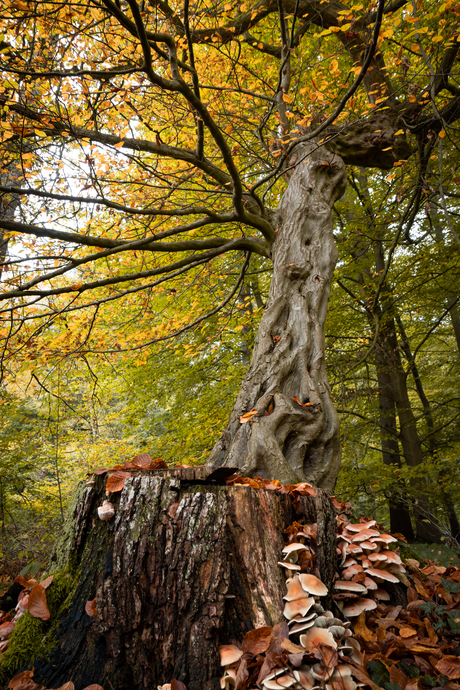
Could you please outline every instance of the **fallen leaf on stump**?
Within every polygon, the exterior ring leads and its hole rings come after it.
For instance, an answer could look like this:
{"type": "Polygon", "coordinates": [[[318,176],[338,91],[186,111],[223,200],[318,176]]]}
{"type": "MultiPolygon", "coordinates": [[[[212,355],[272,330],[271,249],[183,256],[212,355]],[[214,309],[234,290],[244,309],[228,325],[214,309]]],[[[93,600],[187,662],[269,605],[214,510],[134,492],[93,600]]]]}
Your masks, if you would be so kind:
{"type": "Polygon", "coordinates": [[[85,612],[91,617],[97,617],[96,603],[96,599],[92,599],[94,600],[88,600],[85,605],[85,612]]]}
{"type": "Polygon", "coordinates": [[[106,487],[106,493],[118,492],[122,490],[125,482],[127,478],[131,476],[131,472],[122,471],[118,470],[110,474],[107,480],[106,487]]]}
{"type": "Polygon", "coordinates": [[[257,628],[248,632],[243,639],[242,644],[242,649],[243,653],[250,653],[255,656],[262,654],[267,650],[270,644],[272,628],[268,626],[262,626],[264,627],[257,628]]]}

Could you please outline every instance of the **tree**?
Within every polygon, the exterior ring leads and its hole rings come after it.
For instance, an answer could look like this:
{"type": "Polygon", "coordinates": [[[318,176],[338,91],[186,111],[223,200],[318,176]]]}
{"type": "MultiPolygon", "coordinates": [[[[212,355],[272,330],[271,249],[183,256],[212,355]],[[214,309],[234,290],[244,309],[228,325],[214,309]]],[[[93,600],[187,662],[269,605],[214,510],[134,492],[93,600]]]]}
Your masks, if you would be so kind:
{"type": "MultiPolygon", "coordinates": [[[[456,19],[458,8],[451,0],[433,7],[423,0],[358,5],[302,0],[273,3],[263,0],[251,6],[234,4],[94,1],[83,4],[24,3],[12,0],[2,19],[4,164],[11,172],[11,142],[24,147],[18,185],[9,180],[0,187],[4,195],[20,195],[22,220],[0,217],[0,228],[9,234],[9,256],[3,276],[4,363],[25,349],[31,357],[40,350],[38,336],[45,331],[57,334],[66,355],[115,352],[149,343],[115,343],[116,333],[92,340],[94,324],[111,303],[119,300],[128,320],[134,305],[146,300],[166,281],[185,280],[190,287],[232,266],[240,271],[226,297],[216,288],[209,315],[238,297],[253,254],[273,263],[273,276],[250,365],[226,429],[210,456],[210,464],[239,466],[244,473],[275,477],[288,484],[303,479],[332,490],[340,464],[339,422],[331,398],[325,366],[324,322],[337,253],[333,240],[331,208],[346,190],[346,164],[393,172],[385,179],[390,182],[409,158],[416,159],[418,179],[402,221],[388,233],[391,249],[376,288],[380,294],[391,259],[402,236],[410,242],[413,216],[432,193],[424,184],[430,159],[437,158],[439,170],[438,191],[446,214],[449,167],[444,147],[455,152],[453,124],[460,115],[460,93],[452,71],[458,50],[456,19]],[[60,329],[58,319],[80,311],[78,331],[60,329]]],[[[171,319],[168,333],[154,323],[150,342],[158,342],[201,322],[207,314],[197,312],[184,324],[171,319]]],[[[379,303],[375,299],[369,310],[379,334],[379,303]]],[[[164,306],[167,316],[174,308],[174,292],[164,306]]]]}

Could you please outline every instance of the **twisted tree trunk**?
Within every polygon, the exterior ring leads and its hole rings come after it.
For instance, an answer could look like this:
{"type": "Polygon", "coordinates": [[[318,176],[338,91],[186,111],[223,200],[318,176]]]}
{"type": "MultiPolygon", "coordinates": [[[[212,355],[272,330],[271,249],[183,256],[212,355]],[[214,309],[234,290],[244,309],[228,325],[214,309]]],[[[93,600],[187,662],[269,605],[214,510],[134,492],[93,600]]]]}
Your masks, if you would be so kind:
{"type": "Polygon", "coordinates": [[[284,545],[283,532],[295,519],[301,523],[318,523],[316,555],[317,573],[330,588],[336,569],[336,512],[324,491],[315,496],[299,496],[293,503],[292,496],[262,489],[217,484],[219,477],[204,468],[133,472],[120,493],[112,496],[116,516],[103,523],[96,512],[105,497],[105,480],[100,476],[92,487],[82,489],[65,530],[65,547],[59,555],[55,579],[46,591],[52,618],[44,623],[27,613],[19,620],[9,647],[0,660],[0,685],[21,669],[35,667],[35,681],[54,689],[72,679],[76,690],[98,683],[107,690],[153,690],[175,678],[186,684],[187,690],[219,690],[220,667],[218,645],[241,641],[248,630],[265,625],[273,626],[283,619],[285,577],[278,563],[284,545]],[[26,659],[21,645],[27,638],[35,653],[26,659]],[[86,601],[94,601],[95,617],[85,611],[86,601]]]}
{"type": "Polygon", "coordinates": [[[300,145],[290,161],[289,184],[273,220],[277,228],[277,238],[273,247],[273,275],[268,299],[254,347],[251,365],[243,382],[227,427],[211,454],[209,464],[215,467],[226,465],[240,467],[244,475],[278,478],[282,483],[293,483],[304,480],[333,491],[340,465],[339,419],[331,399],[325,364],[325,339],[324,328],[331,283],[338,254],[334,243],[331,207],[344,194],[346,183],[345,165],[337,155],[315,145],[300,145]],[[240,416],[253,409],[258,412],[247,423],[240,423],[240,416]]]}

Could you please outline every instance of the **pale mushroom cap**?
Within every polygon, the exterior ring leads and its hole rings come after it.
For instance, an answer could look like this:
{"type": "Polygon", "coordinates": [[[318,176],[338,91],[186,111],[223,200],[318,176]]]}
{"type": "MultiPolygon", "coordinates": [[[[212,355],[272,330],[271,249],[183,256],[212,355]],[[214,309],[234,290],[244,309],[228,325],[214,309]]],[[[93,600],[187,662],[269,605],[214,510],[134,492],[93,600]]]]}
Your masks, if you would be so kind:
{"type": "Polygon", "coordinates": [[[320,663],[317,663],[311,666],[311,673],[314,678],[318,680],[325,681],[329,680],[334,672],[334,668],[322,667],[320,663]]]}
{"type": "Polygon", "coordinates": [[[307,597],[289,602],[285,605],[284,612],[285,617],[289,620],[293,618],[297,615],[305,616],[309,611],[315,602],[313,597],[307,597]]]}
{"type": "Polygon", "coordinates": [[[387,544],[397,542],[398,540],[394,537],[388,534],[380,534],[379,537],[372,538],[373,541],[378,542],[385,543],[387,544]]]}
{"type": "Polygon", "coordinates": [[[362,553],[362,549],[361,545],[360,545],[352,543],[348,545],[347,549],[347,553],[350,554],[358,554],[362,553]]]}
{"type": "Polygon", "coordinates": [[[361,548],[366,551],[374,551],[378,550],[378,545],[371,541],[364,541],[360,543],[361,548]]]}
{"type": "Polygon", "coordinates": [[[222,666],[227,666],[237,662],[243,655],[243,651],[234,645],[223,645],[219,647],[219,651],[221,663],[222,666]]]}
{"type": "Polygon", "coordinates": [[[284,547],[282,550],[283,553],[289,554],[296,551],[307,550],[308,550],[308,547],[301,543],[293,542],[284,547]]]}
{"type": "Polygon", "coordinates": [[[394,551],[387,550],[383,550],[381,553],[387,557],[389,563],[399,564],[403,564],[400,556],[394,551]]]}
{"type": "Polygon", "coordinates": [[[388,559],[386,555],[382,552],[383,553],[372,553],[368,555],[368,559],[372,562],[379,562],[384,563],[388,562],[388,559]]]}
{"type": "Polygon", "coordinates": [[[269,690],[280,690],[280,688],[287,688],[297,683],[294,677],[290,675],[284,675],[282,676],[278,676],[272,680],[264,680],[262,685],[269,690]]]}
{"type": "Polygon", "coordinates": [[[374,580],[366,576],[363,582],[363,584],[367,589],[371,591],[379,589],[378,588],[378,587],[374,580]]]}
{"type": "Polygon", "coordinates": [[[375,526],[376,522],[375,520],[371,520],[363,523],[348,524],[346,525],[346,529],[351,532],[358,532],[362,530],[369,529],[375,526]]]}
{"type": "Polygon", "coordinates": [[[348,617],[354,617],[359,615],[363,611],[367,611],[375,609],[377,607],[377,603],[375,601],[370,599],[361,598],[352,602],[350,605],[344,606],[343,613],[348,617]]]}
{"type": "Polygon", "coordinates": [[[351,676],[352,675],[352,671],[349,665],[345,664],[339,664],[335,667],[333,675],[333,679],[338,678],[343,678],[347,676],[351,676]]]}
{"type": "Polygon", "coordinates": [[[348,591],[356,593],[363,593],[367,592],[367,588],[362,584],[355,582],[347,580],[342,581],[338,579],[334,584],[335,589],[342,591],[348,591]]]}
{"type": "Polygon", "coordinates": [[[348,556],[345,560],[342,567],[347,568],[353,565],[356,565],[358,562],[355,558],[348,556]]]}
{"type": "Polygon", "coordinates": [[[294,624],[290,629],[290,634],[294,635],[299,633],[304,632],[309,629],[315,625],[315,621],[316,620],[312,619],[311,620],[294,624]]]}
{"type": "Polygon", "coordinates": [[[305,591],[298,576],[297,575],[287,582],[287,592],[285,596],[284,595],[284,600],[289,601],[293,601],[305,598],[305,591]]]}
{"type": "Polygon", "coordinates": [[[102,521],[107,521],[111,519],[115,514],[115,510],[113,504],[106,500],[104,500],[102,506],[97,508],[98,516],[102,521]]]}
{"type": "Polygon", "coordinates": [[[351,580],[351,578],[361,572],[363,572],[363,566],[358,564],[354,565],[353,565],[346,569],[342,571],[342,575],[345,580],[351,580]]]}
{"type": "Polygon", "coordinates": [[[314,679],[312,675],[309,670],[293,669],[293,674],[297,681],[301,686],[305,690],[311,690],[315,684],[314,679]]]}
{"type": "Polygon", "coordinates": [[[309,574],[301,574],[299,576],[302,586],[306,592],[315,596],[324,596],[328,594],[328,589],[320,579],[313,575],[309,574]]]}
{"type": "Polygon", "coordinates": [[[373,529],[366,529],[359,531],[353,538],[353,543],[357,543],[362,541],[366,541],[372,537],[376,537],[380,536],[380,534],[377,530],[373,529]]]}
{"type": "Polygon", "coordinates": [[[310,613],[305,616],[296,616],[289,621],[288,622],[288,626],[290,626],[299,623],[307,622],[311,621],[317,617],[317,613],[313,612],[311,613],[310,613]]]}
{"type": "Polygon", "coordinates": [[[390,601],[390,595],[382,588],[377,588],[375,592],[374,593],[375,598],[381,601],[390,601]]]}
{"type": "Polygon", "coordinates": [[[318,650],[318,645],[323,644],[327,645],[335,649],[337,648],[337,644],[333,636],[325,629],[313,627],[308,630],[305,634],[300,636],[300,644],[308,651],[313,653],[318,650]]]}
{"type": "Polygon", "coordinates": [[[398,583],[399,581],[397,577],[391,573],[385,570],[376,569],[372,568],[368,568],[366,573],[372,577],[378,580],[385,580],[394,583],[398,583]]]}
{"type": "Polygon", "coordinates": [[[289,570],[296,571],[298,571],[302,568],[299,565],[284,561],[280,562],[277,564],[289,570]]]}

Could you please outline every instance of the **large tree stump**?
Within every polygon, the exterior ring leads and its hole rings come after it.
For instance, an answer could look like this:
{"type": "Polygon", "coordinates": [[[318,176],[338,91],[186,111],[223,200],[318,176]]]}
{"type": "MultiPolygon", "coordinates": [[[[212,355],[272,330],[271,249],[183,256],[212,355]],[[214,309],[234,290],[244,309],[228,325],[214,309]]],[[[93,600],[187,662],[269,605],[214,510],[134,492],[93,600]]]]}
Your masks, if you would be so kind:
{"type": "Polygon", "coordinates": [[[294,503],[289,495],[268,490],[219,485],[219,471],[207,478],[212,471],[208,468],[133,472],[120,493],[111,496],[117,512],[109,522],[98,520],[97,509],[105,498],[105,478],[99,477],[94,485],[81,490],[70,520],[74,521],[65,552],[59,555],[60,568],[72,572],[74,586],[60,615],[56,632],[57,644],[48,655],[34,660],[35,679],[47,687],[57,687],[72,679],[77,690],[97,682],[107,690],[153,690],[175,678],[186,684],[188,690],[218,690],[221,672],[217,645],[240,641],[248,630],[265,625],[273,626],[283,619],[284,574],[277,563],[281,556],[284,529],[295,520],[305,524],[318,522],[318,562],[323,580],[329,586],[336,568],[336,520],[333,506],[324,491],[316,497],[302,496],[294,503]],[[97,618],[85,613],[86,601],[96,599],[97,618]]]}

